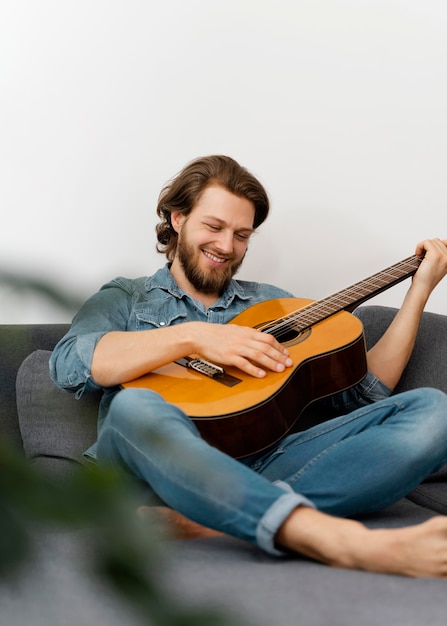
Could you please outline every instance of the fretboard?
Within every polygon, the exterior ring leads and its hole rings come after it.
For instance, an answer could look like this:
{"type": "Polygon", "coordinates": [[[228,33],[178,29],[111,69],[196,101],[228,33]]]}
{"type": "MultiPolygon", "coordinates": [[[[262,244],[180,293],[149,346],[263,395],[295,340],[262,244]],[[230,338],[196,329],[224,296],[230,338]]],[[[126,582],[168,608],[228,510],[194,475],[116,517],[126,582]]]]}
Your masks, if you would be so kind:
{"type": "Polygon", "coordinates": [[[351,311],[362,303],[416,273],[422,259],[415,256],[411,256],[355,284],[321,300],[314,302],[309,305],[278,320],[277,330],[292,325],[296,329],[304,330],[342,310],[351,311]]]}

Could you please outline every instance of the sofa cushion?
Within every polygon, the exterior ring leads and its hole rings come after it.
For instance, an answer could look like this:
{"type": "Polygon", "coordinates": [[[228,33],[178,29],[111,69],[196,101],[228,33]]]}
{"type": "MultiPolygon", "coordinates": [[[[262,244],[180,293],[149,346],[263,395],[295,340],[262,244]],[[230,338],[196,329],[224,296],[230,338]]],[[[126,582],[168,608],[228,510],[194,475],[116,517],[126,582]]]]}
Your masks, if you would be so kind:
{"type": "Polygon", "coordinates": [[[78,400],[71,394],[56,387],[49,375],[49,359],[51,352],[46,350],[37,350],[28,356],[19,368],[16,382],[17,404],[19,423],[25,454],[28,458],[44,467],[50,462],[53,470],[59,465],[61,473],[65,473],[68,460],[71,465],[82,462],[82,453],[95,441],[98,406],[100,394],[90,394],[78,400]],[[49,459],[62,461],[57,464],[49,459]]]}

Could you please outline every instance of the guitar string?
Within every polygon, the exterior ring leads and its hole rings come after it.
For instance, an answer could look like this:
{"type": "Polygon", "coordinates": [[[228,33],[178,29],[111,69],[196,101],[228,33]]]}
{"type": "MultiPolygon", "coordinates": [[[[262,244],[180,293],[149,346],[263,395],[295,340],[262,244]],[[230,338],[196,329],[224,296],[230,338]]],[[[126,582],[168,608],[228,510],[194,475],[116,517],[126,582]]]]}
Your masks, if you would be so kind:
{"type": "MultiPolygon", "coordinates": [[[[406,277],[409,264],[401,262],[398,267],[394,266],[386,270],[329,297],[301,309],[297,313],[290,321],[286,319],[284,325],[292,324],[301,317],[305,320],[310,317],[310,322],[320,321],[326,316],[341,310],[340,303],[345,306],[354,302],[371,293],[371,291],[368,287],[375,289],[391,283],[395,280],[406,277]],[[405,274],[395,272],[401,268],[405,268],[405,274]],[[320,312],[324,315],[321,319],[320,312]]],[[[411,271],[416,268],[411,264],[411,271]]]]}
{"type": "MultiPolygon", "coordinates": [[[[409,258],[352,286],[318,302],[310,304],[288,315],[278,324],[265,332],[274,333],[278,331],[288,330],[293,327],[300,318],[305,321],[306,326],[299,330],[303,330],[311,325],[342,309],[332,307],[338,301],[342,301],[342,296],[345,297],[345,304],[352,304],[359,295],[364,296],[369,294],[370,290],[362,290],[362,286],[366,286],[370,285],[374,287],[387,285],[400,278],[404,278],[412,273],[406,274],[410,267],[412,271],[418,268],[414,264],[414,260],[421,261],[415,257],[409,257],[409,258]],[[392,271],[406,269],[405,274],[392,272],[392,271]],[[345,296],[356,295],[354,300],[345,296]],[[382,280],[388,276],[393,280],[382,280]],[[314,314],[310,319],[310,323],[305,320],[314,314]],[[323,311],[323,317],[321,317],[321,311],[323,311]]],[[[269,323],[264,326],[268,329],[269,323]]]]}
{"type": "Polygon", "coordinates": [[[270,322],[258,327],[261,331],[274,335],[278,339],[292,328],[301,332],[313,324],[317,322],[344,308],[337,304],[345,299],[344,305],[350,304],[354,303],[358,296],[362,297],[370,294],[371,290],[364,287],[371,287],[376,288],[391,284],[395,280],[409,277],[418,267],[421,259],[415,256],[412,256],[347,288],[322,300],[307,305],[302,308],[295,311],[280,319],[281,320],[272,327],[270,322]],[[297,322],[305,320],[305,326],[296,328],[297,322]],[[310,318],[310,323],[306,322],[306,318],[310,318]],[[402,270],[406,271],[402,275],[402,270]],[[352,301],[352,296],[356,297],[352,301]],[[338,307],[334,309],[334,304],[338,307]]]}

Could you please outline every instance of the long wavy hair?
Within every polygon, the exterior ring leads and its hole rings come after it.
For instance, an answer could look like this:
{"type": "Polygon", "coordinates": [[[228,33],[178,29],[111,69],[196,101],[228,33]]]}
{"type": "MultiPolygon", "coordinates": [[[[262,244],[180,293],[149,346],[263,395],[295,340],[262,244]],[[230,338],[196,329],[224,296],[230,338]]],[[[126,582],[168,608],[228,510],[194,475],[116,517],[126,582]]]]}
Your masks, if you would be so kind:
{"type": "Polygon", "coordinates": [[[160,222],[156,227],[157,241],[156,248],[158,252],[166,254],[168,261],[173,262],[177,245],[177,234],[171,223],[171,215],[172,211],[178,211],[187,217],[199,200],[205,189],[212,184],[218,184],[237,196],[247,199],[253,203],[255,210],[255,214],[253,227],[257,228],[267,217],[269,210],[269,200],[266,191],[260,182],[245,168],[240,165],[232,158],[222,155],[214,155],[196,159],[188,164],[163,187],[158,199],[157,212],[160,222]]]}

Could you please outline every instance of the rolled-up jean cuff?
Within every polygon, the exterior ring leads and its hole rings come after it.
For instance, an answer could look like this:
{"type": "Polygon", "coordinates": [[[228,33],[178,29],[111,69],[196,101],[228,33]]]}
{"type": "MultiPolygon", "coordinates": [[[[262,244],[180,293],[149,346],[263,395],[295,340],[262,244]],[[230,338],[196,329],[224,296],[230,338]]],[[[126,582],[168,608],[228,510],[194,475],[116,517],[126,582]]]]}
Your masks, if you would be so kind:
{"type": "Polygon", "coordinates": [[[271,555],[281,556],[287,553],[278,549],[275,545],[275,537],[279,529],[283,523],[289,516],[293,510],[300,506],[306,506],[316,509],[315,505],[304,496],[293,491],[291,487],[281,481],[276,481],[275,484],[279,486],[285,491],[284,495],[280,496],[266,512],[261,519],[257,528],[257,542],[260,548],[271,555]]]}

